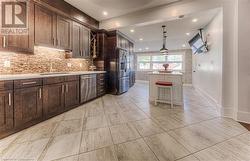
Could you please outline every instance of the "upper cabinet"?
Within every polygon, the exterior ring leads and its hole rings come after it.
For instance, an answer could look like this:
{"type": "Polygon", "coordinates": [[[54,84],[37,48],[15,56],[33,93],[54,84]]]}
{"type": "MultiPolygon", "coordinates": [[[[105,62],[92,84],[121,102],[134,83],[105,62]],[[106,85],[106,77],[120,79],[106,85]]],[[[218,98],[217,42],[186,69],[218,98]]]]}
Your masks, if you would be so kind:
{"type": "Polygon", "coordinates": [[[76,58],[88,58],[90,55],[90,30],[85,27],[79,23],[73,22],[73,26],[72,43],[72,47],[73,57],[76,58]]]}
{"type": "Polygon", "coordinates": [[[58,15],[51,11],[37,5],[35,5],[35,44],[38,45],[51,47],[63,49],[67,50],[71,50],[71,45],[72,25],[72,21],[59,15],[58,15]]]}
{"type": "Polygon", "coordinates": [[[35,15],[34,13],[35,19],[35,44],[37,45],[53,47],[56,45],[56,38],[55,40],[56,34],[55,28],[56,20],[56,15],[52,12],[44,8],[37,5],[35,5],[35,15]]]}
{"type": "Polygon", "coordinates": [[[57,18],[57,39],[56,46],[57,44],[58,48],[60,48],[68,50],[72,49],[71,48],[72,26],[72,21],[68,19],[58,15],[57,18]]]}
{"type": "Polygon", "coordinates": [[[34,4],[31,0],[30,2],[29,0],[27,10],[29,14],[28,15],[27,19],[28,19],[27,27],[29,30],[27,34],[21,35],[4,35],[0,34],[0,51],[7,51],[26,52],[33,52],[34,40],[34,18],[34,4]]]}

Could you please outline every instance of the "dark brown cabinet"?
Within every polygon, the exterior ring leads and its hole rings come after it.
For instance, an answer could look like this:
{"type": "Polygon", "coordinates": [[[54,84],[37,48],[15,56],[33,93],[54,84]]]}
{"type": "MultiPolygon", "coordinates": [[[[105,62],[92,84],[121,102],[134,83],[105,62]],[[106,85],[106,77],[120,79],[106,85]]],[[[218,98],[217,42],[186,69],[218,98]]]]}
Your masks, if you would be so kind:
{"type": "Polygon", "coordinates": [[[67,50],[71,50],[71,44],[72,40],[71,42],[72,32],[72,21],[68,19],[58,15],[57,18],[57,37],[56,44],[58,48],[61,48],[67,50]]]}
{"type": "Polygon", "coordinates": [[[28,14],[29,12],[27,19],[28,21],[27,25],[28,33],[24,34],[16,35],[0,35],[0,51],[8,51],[25,52],[29,52],[29,53],[33,52],[34,46],[34,36],[33,32],[34,26],[34,3],[31,1],[27,2],[27,3],[29,7],[27,7],[28,9],[28,14]]]}
{"type": "Polygon", "coordinates": [[[43,7],[36,5],[35,6],[35,14],[34,12],[35,20],[35,44],[37,45],[53,47],[56,45],[56,25],[55,27],[56,21],[56,16],[54,13],[47,9],[43,7]]]}
{"type": "Polygon", "coordinates": [[[18,89],[14,91],[14,122],[15,128],[22,128],[28,125],[33,124],[37,122],[42,119],[43,114],[42,111],[43,104],[42,101],[42,87],[40,86],[36,87],[32,87],[28,88],[18,89]]]}
{"type": "Polygon", "coordinates": [[[104,73],[99,73],[101,74],[97,74],[97,84],[96,82],[97,86],[97,95],[98,97],[102,96],[106,94],[106,78],[104,73]]]}
{"type": "Polygon", "coordinates": [[[78,81],[66,82],[65,85],[65,110],[71,109],[76,106],[79,105],[79,79],[78,81]]]}
{"type": "Polygon", "coordinates": [[[73,57],[76,58],[86,58],[90,56],[90,30],[78,23],[74,22],[73,23],[72,46],[73,57]]]}
{"type": "Polygon", "coordinates": [[[13,114],[13,92],[11,91],[0,91],[0,137],[2,132],[6,132],[8,130],[12,129],[14,125],[13,114]]]}
{"type": "Polygon", "coordinates": [[[57,84],[53,84],[44,86],[43,89],[43,102],[44,114],[46,118],[49,118],[59,114],[64,111],[64,85],[63,83],[59,83],[57,84]]]}

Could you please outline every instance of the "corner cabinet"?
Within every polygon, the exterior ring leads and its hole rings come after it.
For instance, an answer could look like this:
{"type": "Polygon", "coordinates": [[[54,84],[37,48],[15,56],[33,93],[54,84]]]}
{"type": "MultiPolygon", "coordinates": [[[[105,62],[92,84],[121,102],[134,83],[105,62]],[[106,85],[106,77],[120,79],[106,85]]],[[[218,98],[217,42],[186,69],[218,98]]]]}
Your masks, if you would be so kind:
{"type": "Polygon", "coordinates": [[[88,58],[90,55],[90,30],[82,25],[76,22],[73,22],[73,26],[72,43],[72,47],[73,57],[76,58],[88,58]]]}

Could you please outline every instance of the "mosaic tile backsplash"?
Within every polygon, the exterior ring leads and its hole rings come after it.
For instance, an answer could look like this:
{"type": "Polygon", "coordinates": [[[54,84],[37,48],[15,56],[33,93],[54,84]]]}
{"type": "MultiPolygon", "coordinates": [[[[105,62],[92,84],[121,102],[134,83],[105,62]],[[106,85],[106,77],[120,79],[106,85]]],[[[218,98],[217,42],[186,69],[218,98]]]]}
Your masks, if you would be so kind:
{"type": "Polygon", "coordinates": [[[0,51],[0,75],[7,74],[22,74],[35,73],[56,72],[64,72],[83,71],[87,71],[89,68],[89,60],[85,59],[65,59],[65,52],[63,51],[48,48],[40,47],[35,47],[34,54],[25,54],[10,52],[4,52],[0,51]]]}

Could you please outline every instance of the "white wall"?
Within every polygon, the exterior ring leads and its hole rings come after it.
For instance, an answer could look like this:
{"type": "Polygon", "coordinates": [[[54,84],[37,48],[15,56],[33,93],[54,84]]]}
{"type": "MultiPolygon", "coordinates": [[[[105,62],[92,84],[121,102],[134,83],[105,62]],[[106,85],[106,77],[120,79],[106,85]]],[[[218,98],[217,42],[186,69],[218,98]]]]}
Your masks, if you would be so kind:
{"type": "Polygon", "coordinates": [[[203,36],[207,38],[210,51],[206,53],[193,55],[193,70],[195,71],[193,74],[193,86],[198,89],[200,90],[210,98],[217,104],[219,105],[221,104],[222,84],[222,67],[223,45],[223,16],[221,11],[207,26],[204,30],[203,36]]]}
{"type": "Polygon", "coordinates": [[[250,0],[239,0],[238,9],[238,100],[237,119],[241,121],[250,123],[250,45],[249,41],[250,33],[250,23],[249,19],[250,11],[250,0]]]}

